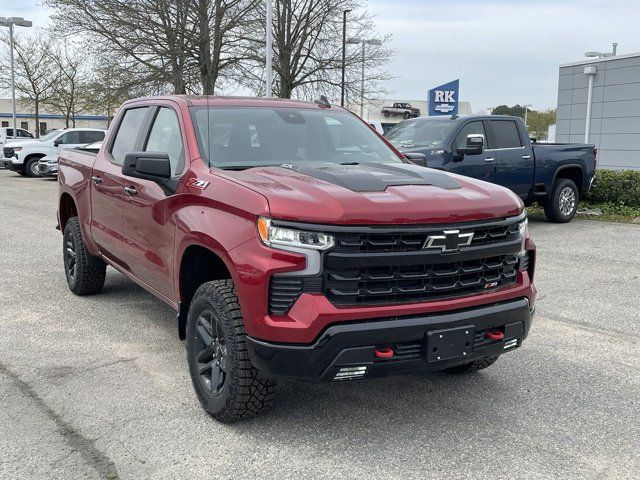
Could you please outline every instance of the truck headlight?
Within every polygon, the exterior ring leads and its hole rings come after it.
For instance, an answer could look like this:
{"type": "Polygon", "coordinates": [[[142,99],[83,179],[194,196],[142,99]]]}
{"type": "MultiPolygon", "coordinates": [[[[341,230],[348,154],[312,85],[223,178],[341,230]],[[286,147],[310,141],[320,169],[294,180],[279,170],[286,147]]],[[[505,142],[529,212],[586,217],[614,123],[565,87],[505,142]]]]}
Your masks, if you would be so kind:
{"type": "Polygon", "coordinates": [[[306,231],[272,225],[269,218],[259,217],[257,223],[258,232],[261,239],[266,245],[276,248],[279,246],[286,247],[292,247],[319,250],[325,250],[334,246],[334,237],[326,234],[315,232],[306,231]]]}
{"type": "Polygon", "coordinates": [[[523,220],[518,224],[518,228],[522,241],[521,245],[521,249],[518,255],[520,258],[527,256],[527,253],[525,248],[526,238],[528,234],[528,217],[525,216],[524,220],[523,220]]]}

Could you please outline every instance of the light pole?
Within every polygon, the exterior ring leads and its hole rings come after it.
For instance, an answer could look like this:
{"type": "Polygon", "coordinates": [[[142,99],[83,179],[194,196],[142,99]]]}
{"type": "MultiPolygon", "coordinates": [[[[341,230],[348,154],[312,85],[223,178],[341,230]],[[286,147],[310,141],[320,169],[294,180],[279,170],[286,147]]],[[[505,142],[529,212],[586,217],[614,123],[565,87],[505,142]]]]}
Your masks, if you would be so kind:
{"type": "Polygon", "coordinates": [[[344,107],[345,99],[345,74],[346,52],[346,20],[347,14],[352,10],[346,9],[348,10],[343,10],[342,38],[342,52],[341,75],[341,106],[344,107]]]}
{"type": "Polygon", "coordinates": [[[382,44],[382,41],[378,39],[363,39],[355,38],[350,40],[346,43],[353,44],[361,43],[361,77],[360,100],[360,117],[363,118],[364,108],[364,92],[365,70],[365,45],[374,45],[378,46],[382,44]]]}
{"type": "Polygon", "coordinates": [[[524,117],[525,129],[528,133],[527,126],[528,109],[533,106],[530,104],[527,104],[523,105],[525,108],[525,115],[524,117]]]}
{"type": "MultiPolygon", "coordinates": [[[[17,138],[16,106],[15,87],[14,60],[13,46],[14,42],[13,35],[14,26],[31,27],[33,23],[21,17],[0,17],[0,26],[8,27],[10,32],[10,58],[11,80],[12,102],[13,137],[17,138]]],[[[38,126],[36,124],[36,131],[38,130],[38,126]]]]}
{"type": "Polygon", "coordinates": [[[273,15],[272,0],[266,0],[266,71],[266,97],[272,97],[272,84],[273,80],[272,61],[272,17],[273,15]]]}

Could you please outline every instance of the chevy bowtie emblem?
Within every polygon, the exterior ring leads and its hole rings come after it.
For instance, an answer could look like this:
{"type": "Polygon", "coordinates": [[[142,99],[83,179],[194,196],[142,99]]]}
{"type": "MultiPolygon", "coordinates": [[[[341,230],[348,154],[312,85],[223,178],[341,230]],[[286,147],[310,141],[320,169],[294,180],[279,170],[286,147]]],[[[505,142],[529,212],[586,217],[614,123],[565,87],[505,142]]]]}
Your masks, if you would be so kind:
{"type": "Polygon", "coordinates": [[[451,252],[458,251],[460,247],[470,245],[474,235],[474,232],[462,233],[458,230],[445,230],[443,235],[432,235],[428,236],[423,246],[423,249],[434,248],[440,248],[442,252],[451,252]]]}

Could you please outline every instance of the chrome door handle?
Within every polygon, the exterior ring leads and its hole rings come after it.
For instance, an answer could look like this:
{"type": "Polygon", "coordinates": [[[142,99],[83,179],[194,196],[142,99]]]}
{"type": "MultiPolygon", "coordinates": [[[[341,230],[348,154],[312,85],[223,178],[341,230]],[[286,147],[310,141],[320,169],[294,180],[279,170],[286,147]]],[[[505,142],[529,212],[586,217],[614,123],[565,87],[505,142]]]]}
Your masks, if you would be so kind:
{"type": "Polygon", "coordinates": [[[522,158],[525,159],[531,159],[531,155],[523,155],[522,158]]]}
{"type": "Polygon", "coordinates": [[[492,162],[496,159],[494,157],[491,157],[483,159],[486,161],[484,162],[492,162]]]}
{"type": "Polygon", "coordinates": [[[135,196],[137,194],[137,190],[135,188],[126,186],[124,187],[124,191],[127,195],[131,196],[135,196]]]}
{"type": "Polygon", "coordinates": [[[101,177],[99,176],[92,176],[91,179],[96,185],[101,184],[103,181],[101,177]]]}

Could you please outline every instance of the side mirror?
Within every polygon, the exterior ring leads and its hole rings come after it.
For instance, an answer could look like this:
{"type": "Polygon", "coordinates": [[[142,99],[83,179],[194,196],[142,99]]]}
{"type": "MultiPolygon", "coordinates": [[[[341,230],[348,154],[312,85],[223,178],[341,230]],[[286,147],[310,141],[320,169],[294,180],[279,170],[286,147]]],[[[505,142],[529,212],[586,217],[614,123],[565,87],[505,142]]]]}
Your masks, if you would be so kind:
{"type": "Polygon", "coordinates": [[[59,139],[55,139],[53,143],[54,147],[58,147],[63,142],[59,139]]]}
{"type": "Polygon", "coordinates": [[[168,154],[161,152],[130,152],[125,154],[122,170],[123,175],[152,181],[163,184],[167,182],[171,177],[171,166],[168,154]]]}
{"type": "Polygon", "coordinates": [[[467,137],[467,142],[466,147],[457,149],[457,152],[460,158],[465,155],[477,155],[482,153],[484,149],[484,135],[480,134],[468,134],[467,137]]]}
{"type": "Polygon", "coordinates": [[[426,156],[424,154],[415,152],[407,152],[409,153],[404,153],[404,156],[413,163],[417,165],[419,165],[425,167],[427,166],[426,156]]]}

